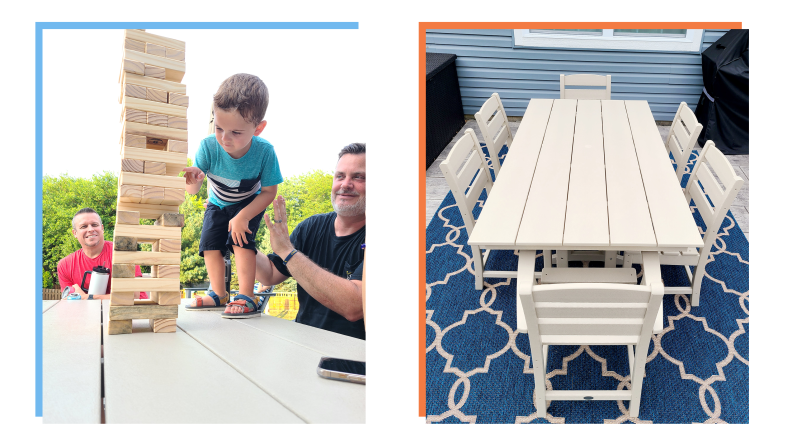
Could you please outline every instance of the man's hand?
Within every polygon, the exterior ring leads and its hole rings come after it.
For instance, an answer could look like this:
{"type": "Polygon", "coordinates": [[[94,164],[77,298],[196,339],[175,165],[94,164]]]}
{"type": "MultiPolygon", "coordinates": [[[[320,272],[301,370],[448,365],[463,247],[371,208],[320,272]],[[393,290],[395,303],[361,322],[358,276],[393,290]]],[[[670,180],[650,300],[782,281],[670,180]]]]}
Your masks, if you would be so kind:
{"type": "Polygon", "coordinates": [[[181,171],[185,172],[184,178],[186,179],[186,184],[189,185],[196,184],[200,184],[206,176],[198,167],[192,166],[190,167],[186,167],[181,171]]]}
{"type": "Polygon", "coordinates": [[[88,294],[82,291],[82,290],[79,284],[73,284],[72,287],[74,291],[72,292],[79,294],[81,297],[81,299],[86,300],[88,296],[88,294]]]}
{"type": "Polygon", "coordinates": [[[246,233],[251,234],[253,233],[249,228],[249,219],[244,218],[241,214],[239,214],[229,221],[228,231],[231,232],[233,242],[240,247],[247,243],[246,233]]]}
{"type": "Polygon", "coordinates": [[[274,216],[273,221],[270,220],[269,215],[265,214],[264,219],[270,234],[270,244],[273,252],[283,259],[294,249],[289,237],[289,233],[287,223],[287,217],[285,209],[285,201],[283,197],[279,195],[273,202],[273,206],[274,216]]]}

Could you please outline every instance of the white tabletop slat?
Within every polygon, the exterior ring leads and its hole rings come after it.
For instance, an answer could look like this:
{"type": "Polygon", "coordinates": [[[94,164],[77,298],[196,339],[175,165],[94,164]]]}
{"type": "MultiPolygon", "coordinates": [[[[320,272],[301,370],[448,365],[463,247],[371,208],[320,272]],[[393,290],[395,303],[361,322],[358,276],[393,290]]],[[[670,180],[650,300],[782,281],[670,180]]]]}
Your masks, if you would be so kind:
{"type": "Polygon", "coordinates": [[[513,246],[522,217],[526,199],[531,185],[537,160],[553,104],[553,99],[531,99],[520,126],[520,130],[515,136],[510,148],[508,156],[502,167],[473,231],[469,236],[469,244],[486,244],[492,246],[513,246]]]}
{"type": "Polygon", "coordinates": [[[55,301],[42,316],[42,369],[43,423],[101,423],[101,300],[75,300],[73,301],[55,301]]]}
{"type": "Polygon", "coordinates": [[[47,311],[52,307],[59,302],[61,301],[59,300],[45,300],[43,301],[42,302],[42,312],[46,312],[47,311]]]}
{"type": "MultiPolygon", "coordinates": [[[[638,246],[651,248],[657,245],[642,180],[629,123],[623,101],[602,101],[602,112],[609,222],[610,228],[610,244],[614,247],[638,246]]],[[[655,127],[654,132],[658,133],[655,127]]]]}
{"type": "MultiPolygon", "coordinates": [[[[105,327],[105,377],[106,423],[304,423],[299,417],[226,362],[179,328],[175,333],[152,333],[146,320],[134,320],[132,334],[107,335],[105,327]]],[[[247,346],[249,354],[255,356],[257,345],[250,339],[233,337],[220,329],[209,333],[220,341],[247,346]]],[[[221,320],[220,315],[215,312],[198,312],[221,320]]],[[[180,311],[178,322],[190,312],[180,311]]],[[[105,326],[108,312],[104,311],[105,326]]],[[[230,321],[224,321],[232,325],[240,325],[230,321]]]]}
{"type": "Polygon", "coordinates": [[[573,143],[577,100],[560,99],[554,101],[553,107],[547,127],[528,196],[516,240],[517,244],[526,244],[539,247],[561,246],[563,243],[564,223],[566,216],[566,205],[569,182],[570,163],[573,143]]]}
{"type": "Polygon", "coordinates": [[[694,219],[682,193],[669,193],[669,190],[680,189],[679,183],[674,171],[668,161],[668,156],[661,138],[657,131],[653,116],[646,101],[624,101],[629,119],[650,212],[652,216],[657,243],[659,248],[680,248],[686,246],[703,246],[703,241],[695,226],[694,219]]]}
{"type": "Polygon", "coordinates": [[[223,319],[215,312],[196,312],[180,311],[178,326],[220,358],[233,365],[235,369],[305,421],[309,423],[365,423],[365,385],[329,380],[318,376],[316,369],[322,356],[326,356],[365,361],[365,341],[268,316],[244,320],[223,319]]]}
{"type": "Polygon", "coordinates": [[[608,245],[610,241],[607,204],[607,194],[605,184],[605,168],[600,101],[588,100],[578,100],[575,128],[575,138],[573,144],[572,161],[563,244],[574,246],[599,246],[608,245]]]}

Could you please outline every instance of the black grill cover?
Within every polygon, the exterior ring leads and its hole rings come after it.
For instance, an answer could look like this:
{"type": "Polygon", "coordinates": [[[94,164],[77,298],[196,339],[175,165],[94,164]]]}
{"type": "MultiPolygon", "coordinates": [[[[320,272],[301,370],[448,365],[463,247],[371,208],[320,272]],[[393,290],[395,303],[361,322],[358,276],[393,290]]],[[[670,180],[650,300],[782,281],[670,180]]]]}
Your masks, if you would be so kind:
{"type": "Polygon", "coordinates": [[[707,140],[712,140],[724,154],[748,154],[749,82],[749,30],[730,30],[702,53],[702,66],[704,89],[699,99],[695,114],[703,129],[698,139],[699,145],[703,147],[707,140]]]}

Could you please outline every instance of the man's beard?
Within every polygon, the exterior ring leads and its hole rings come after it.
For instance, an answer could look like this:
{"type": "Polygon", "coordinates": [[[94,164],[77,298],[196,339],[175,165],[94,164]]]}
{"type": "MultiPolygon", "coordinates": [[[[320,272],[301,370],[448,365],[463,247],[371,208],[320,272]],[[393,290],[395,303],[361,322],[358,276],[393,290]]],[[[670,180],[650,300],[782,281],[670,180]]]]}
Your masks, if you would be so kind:
{"type": "Polygon", "coordinates": [[[359,193],[355,192],[355,196],[359,198],[356,203],[348,205],[343,205],[336,203],[336,194],[348,194],[349,191],[341,189],[339,191],[332,195],[332,207],[339,216],[350,217],[365,214],[365,196],[361,196],[359,193]]]}

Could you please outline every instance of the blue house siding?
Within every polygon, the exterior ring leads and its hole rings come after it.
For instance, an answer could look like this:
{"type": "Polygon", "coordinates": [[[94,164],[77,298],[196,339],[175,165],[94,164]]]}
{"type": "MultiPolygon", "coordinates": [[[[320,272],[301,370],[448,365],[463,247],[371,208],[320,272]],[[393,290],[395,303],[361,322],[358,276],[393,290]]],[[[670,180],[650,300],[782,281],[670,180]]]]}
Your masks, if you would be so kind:
{"type": "MultiPolygon", "coordinates": [[[[591,73],[612,75],[612,99],[633,100],[647,100],[656,120],[671,121],[681,101],[686,102],[694,111],[703,87],[701,75],[701,54],[692,53],[655,52],[650,51],[519,48],[513,46],[513,29],[497,30],[426,30],[426,52],[450,53],[457,55],[456,63],[464,114],[474,114],[494,91],[499,93],[508,116],[522,116],[531,98],[559,98],[559,74],[591,73]]],[[[701,52],[707,48],[728,30],[705,30],[702,41],[701,52]]]]}

